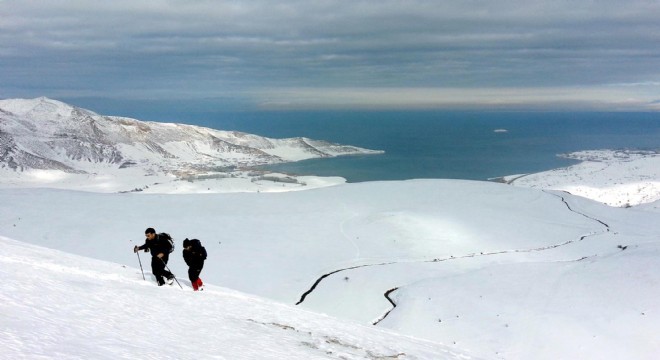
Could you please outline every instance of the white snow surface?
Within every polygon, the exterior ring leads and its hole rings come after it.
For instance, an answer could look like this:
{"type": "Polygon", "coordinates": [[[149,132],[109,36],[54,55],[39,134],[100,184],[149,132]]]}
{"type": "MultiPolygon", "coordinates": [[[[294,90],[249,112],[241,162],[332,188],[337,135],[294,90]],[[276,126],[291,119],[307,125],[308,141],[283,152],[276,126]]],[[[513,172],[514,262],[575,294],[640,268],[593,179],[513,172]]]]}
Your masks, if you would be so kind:
{"type": "Polygon", "coordinates": [[[143,280],[138,269],[117,264],[87,258],[0,237],[0,280],[1,346],[3,359],[41,358],[56,359],[304,359],[391,359],[396,358],[425,359],[466,359],[470,357],[446,346],[347,321],[332,318],[253,296],[210,285],[202,292],[183,291],[178,288],[158,288],[143,280]]]}
{"type": "Polygon", "coordinates": [[[450,180],[418,180],[348,184],[299,192],[211,194],[109,194],[47,189],[0,189],[0,228],[4,237],[0,265],[3,310],[1,346],[22,357],[71,358],[156,358],[170,351],[172,358],[239,358],[436,359],[460,357],[495,359],[621,358],[654,359],[660,354],[660,341],[656,335],[660,322],[660,276],[657,266],[660,254],[659,203],[653,203],[627,209],[616,208],[565,193],[515,187],[500,183],[450,180]],[[141,235],[148,225],[170,233],[178,243],[169,265],[185,289],[157,287],[149,273],[148,254],[140,254],[148,280],[142,280],[133,246],[144,242],[141,235]],[[182,238],[200,238],[210,254],[201,276],[208,285],[208,292],[194,293],[190,288],[180,250],[182,238]],[[319,278],[327,274],[298,306],[294,306],[319,278]],[[387,335],[362,328],[373,327],[390,331],[387,335]],[[394,288],[389,297],[396,305],[395,309],[383,294],[394,288]],[[158,353],[162,342],[167,350],[158,353]]]}

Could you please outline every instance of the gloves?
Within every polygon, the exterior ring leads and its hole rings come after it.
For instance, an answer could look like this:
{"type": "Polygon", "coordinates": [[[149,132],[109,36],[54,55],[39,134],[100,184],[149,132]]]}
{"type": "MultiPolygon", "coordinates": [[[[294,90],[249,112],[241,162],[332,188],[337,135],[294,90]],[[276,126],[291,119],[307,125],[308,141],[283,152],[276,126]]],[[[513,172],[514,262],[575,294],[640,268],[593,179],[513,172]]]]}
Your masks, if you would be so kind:
{"type": "Polygon", "coordinates": [[[134,253],[137,253],[139,251],[139,247],[136,245],[133,250],[134,250],[134,253]]]}

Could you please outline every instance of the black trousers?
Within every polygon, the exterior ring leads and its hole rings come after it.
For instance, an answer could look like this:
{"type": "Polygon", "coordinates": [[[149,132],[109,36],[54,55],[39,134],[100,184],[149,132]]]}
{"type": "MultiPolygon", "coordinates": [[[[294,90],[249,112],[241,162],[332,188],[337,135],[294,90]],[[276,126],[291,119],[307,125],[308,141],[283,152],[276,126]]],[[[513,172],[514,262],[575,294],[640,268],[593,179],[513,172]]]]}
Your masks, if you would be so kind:
{"type": "Polygon", "coordinates": [[[193,284],[198,279],[203,267],[204,263],[203,262],[199,264],[195,264],[194,266],[190,266],[188,272],[189,279],[193,284]]]}
{"type": "Polygon", "coordinates": [[[167,254],[161,259],[156,256],[152,256],[151,266],[153,275],[156,277],[156,280],[159,285],[163,285],[165,282],[164,277],[168,279],[173,277],[173,274],[165,269],[165,265],[167,264],[168,258],[169,257],[167,254]]]}

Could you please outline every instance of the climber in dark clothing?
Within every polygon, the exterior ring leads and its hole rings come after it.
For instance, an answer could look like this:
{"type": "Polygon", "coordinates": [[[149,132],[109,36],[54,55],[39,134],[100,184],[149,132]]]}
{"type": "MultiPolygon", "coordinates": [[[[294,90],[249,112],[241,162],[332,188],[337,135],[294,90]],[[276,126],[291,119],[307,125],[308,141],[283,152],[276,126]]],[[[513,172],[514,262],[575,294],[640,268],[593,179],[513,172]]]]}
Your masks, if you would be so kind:
{"type": "Polygon", "coordinates": [[[183,242],[183,256],[184,260],[189,267],[188,274],[194,291],[203,290],[203,283],[199,276],[203,268],[205,259],[207,258],[207,253],[205,249],[201,244],[200,240],[196,239],[190,240],[186,238],[183,242]]]}
{"type": "Polygon", "coordinates": [[[141,250],[147,252],[151,252],[152,257],[151,264],[152,272],[156,279],[159,286],[166,284],[171,285],[174,280],[174,275],[165,268],[169,258],[169,256],[172,246],[167,238],[169,236],[165,234],[156,234],[156,231],[152,228],[146,228],[145,233],[146,239],[143,245],[134,247],[134,252],[141,250]]]}

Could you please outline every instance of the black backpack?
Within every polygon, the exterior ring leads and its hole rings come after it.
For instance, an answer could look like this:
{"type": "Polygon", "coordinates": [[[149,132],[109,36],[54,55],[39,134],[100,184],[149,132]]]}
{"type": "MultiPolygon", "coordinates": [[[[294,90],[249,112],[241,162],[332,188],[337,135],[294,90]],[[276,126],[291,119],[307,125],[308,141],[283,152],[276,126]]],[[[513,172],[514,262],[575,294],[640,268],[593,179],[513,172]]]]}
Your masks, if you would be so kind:
{"type": "Polygon", "coordinates": [[[165,233],[160,233],[159,236],[159,238],[167,240],[170,246],[169,253],[172,253],[174,250],[175,246],[174,242],[172,238],[169,234],[165,233]]]}
{"type": "Polygon", "coordinates": [[[190,241],[193,248],[195,250],[200,254],[202,259],[205,260],[206,260],[207,256],[207,253],[204,247],[203,245],[202,247],[201,241],[197,239],[191,239],[190,241]]]}

